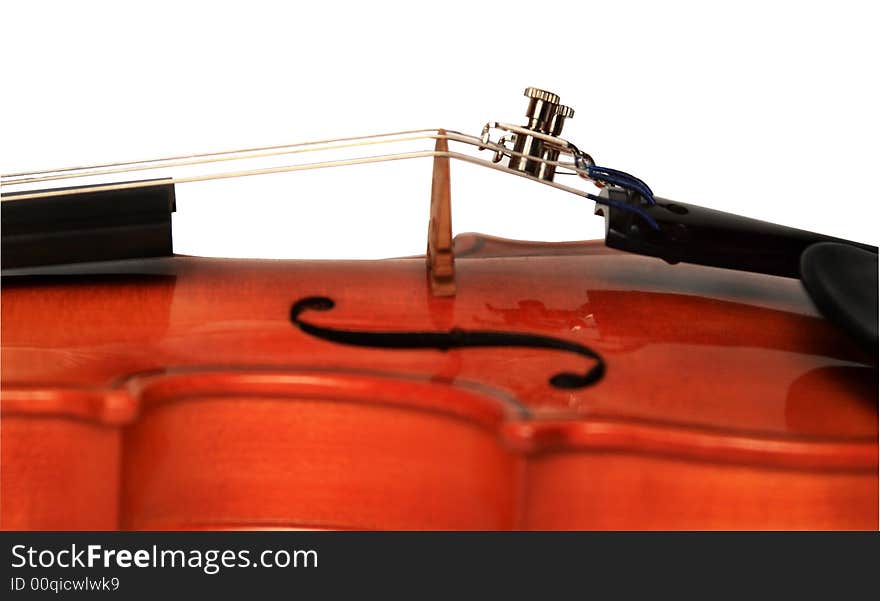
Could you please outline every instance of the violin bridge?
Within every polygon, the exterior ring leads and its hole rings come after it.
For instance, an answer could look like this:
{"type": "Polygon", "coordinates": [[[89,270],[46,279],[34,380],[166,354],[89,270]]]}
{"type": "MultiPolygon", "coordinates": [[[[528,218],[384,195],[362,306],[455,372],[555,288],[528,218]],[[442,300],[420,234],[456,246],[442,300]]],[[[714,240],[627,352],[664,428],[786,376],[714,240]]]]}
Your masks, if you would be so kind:
{"type": "Polygon", "coordinates": [[[431,292],[434,296],[455,296],[456,290],[451,215],[450,168],[448,143],[445,131],[441,129],[435,144],[435,154],[433,164],[430,216],[426,257],[428,279],[431,292]]]}

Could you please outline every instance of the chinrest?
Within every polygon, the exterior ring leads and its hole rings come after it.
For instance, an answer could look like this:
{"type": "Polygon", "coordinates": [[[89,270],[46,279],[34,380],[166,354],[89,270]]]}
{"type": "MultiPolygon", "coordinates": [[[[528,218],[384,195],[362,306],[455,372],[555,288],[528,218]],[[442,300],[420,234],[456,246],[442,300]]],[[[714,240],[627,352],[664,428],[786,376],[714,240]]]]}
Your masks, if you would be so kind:
{"type": "Polygon", "coordinates": [[[823,315],[856,339],[870,353],[876,356],[878,352],[878,256],[876,252],[872,252],[847,244],[827,242],[810,245],[801,256],[801,279],[812,300],[823,315]]]}

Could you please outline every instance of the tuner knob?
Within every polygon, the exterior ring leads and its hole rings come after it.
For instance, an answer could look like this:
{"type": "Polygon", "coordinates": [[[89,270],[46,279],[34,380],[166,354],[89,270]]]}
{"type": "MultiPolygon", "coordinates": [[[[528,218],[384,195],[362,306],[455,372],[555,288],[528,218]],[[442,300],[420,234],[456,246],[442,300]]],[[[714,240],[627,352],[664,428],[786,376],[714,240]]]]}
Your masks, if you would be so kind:
{"type": "Polygon", "coordinates": [[[524,92],[524,95],[529,98],[533,98],[556,104],[560,101],[560,97],[554,93],[533,87],[527,87],[524,92]]]}
{"type": "Polygon", "coordinates": [[[526,115],[529,121],[526,127],[530,129],[544,133],[550,133],[551,119],[553,118],[560,99],[558,95],[548,91],[533,87],[527,87],[524,92],[524,96],[530,99],[526,115]]]}
{"type": "Polygon", "coordinates": [[[559,136],[561,133],[564,125],[565,119],[574,117],[575,112],[572,108],[564,105],[557,105],[555,112],[550,121],[550,134],[554,136],[559,136]]]}
{"type": "Polygon", "coordinates": [[[559,104],[560,98],[557,94],[534,87],[529,87],[524,90],[524,94],[529,100],[527,112],[528,122],[525,127],[530,133],[518,132],[514,140],[513,153],[508,163],[509,168],[552,182],[555,172],[555,166],[546,164],[547,160],[556,161],[560,153],[541,139],[540,134],[558,136],[561,132],[565,119],[574,116],[574,111],[569,107],[559,104]]]}
{"type": "Polygon", "coordinates": [[[556,110],[556,114],[564,117],[565,118],[572,118],[575,113],[571,107],[563,105],[558,105],[556,110]]]}

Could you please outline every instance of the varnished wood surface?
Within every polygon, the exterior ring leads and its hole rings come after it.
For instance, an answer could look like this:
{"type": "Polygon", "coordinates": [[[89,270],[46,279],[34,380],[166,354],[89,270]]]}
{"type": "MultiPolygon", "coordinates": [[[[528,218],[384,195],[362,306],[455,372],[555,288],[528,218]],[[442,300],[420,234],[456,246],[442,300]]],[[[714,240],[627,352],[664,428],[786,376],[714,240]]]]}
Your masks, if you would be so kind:
{"type": "Polygon", "coordinates": [[[456,296],[431,295],[422,258],[375,261],[260,261],[178,257],[84,267],[67,274],[4,278],[2,296],[2,528],[46,529],[327,527],[332,528],[877,528],[877,365],[818,315],[796,280],[677,264],[610,251],[599,243],[532,244],[461,235],[456,240],[456,296]],[[316,294],[335,299],[334,310],[308,314],[309,321],[338,329],[428,331],[457,328],[529,333],[577,342],[598,351],[607,361],[607,376],[588,388],[560,391],[547,382],[558,371],[584,371],[588,359],[545,349],[384,350],[348,347],[310,337],[290,323],[291,303],[316,294]]]}

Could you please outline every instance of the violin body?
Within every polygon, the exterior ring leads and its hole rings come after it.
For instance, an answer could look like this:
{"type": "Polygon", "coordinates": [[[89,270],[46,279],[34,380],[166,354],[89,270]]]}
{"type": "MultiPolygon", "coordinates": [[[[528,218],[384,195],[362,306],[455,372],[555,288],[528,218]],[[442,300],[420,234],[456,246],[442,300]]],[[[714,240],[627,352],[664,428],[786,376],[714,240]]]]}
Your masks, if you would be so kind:
{"type": "Polygon", "coordinates": [[[2,296],[2,528],[7,529],[247,529],[271,528],[414,529],[878,529],[877,361],[819,315],[798,280],[698,265],[674,264],[606,248],[602,243],[524,243],[465,234],[455,239],[456,295],[436,296],[426,282],[425,257],[367,261],[238,260],[176,256],[77,265],[4,277],[2,296]],[[605,373],[585,386],[565,388],[550,384],[555,373],[585,371],[592,359],[556,349],[498,345],[482,348],[375,348],[320,338],[299,327],[290,310],[298,300],[317,296],[333,300],[332,310],[303,312],[303,322],[345,332],[499,332],[577,343],[603,359],[605,373]]]}

